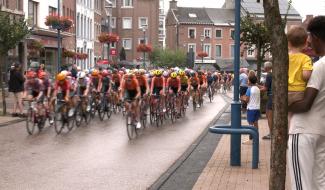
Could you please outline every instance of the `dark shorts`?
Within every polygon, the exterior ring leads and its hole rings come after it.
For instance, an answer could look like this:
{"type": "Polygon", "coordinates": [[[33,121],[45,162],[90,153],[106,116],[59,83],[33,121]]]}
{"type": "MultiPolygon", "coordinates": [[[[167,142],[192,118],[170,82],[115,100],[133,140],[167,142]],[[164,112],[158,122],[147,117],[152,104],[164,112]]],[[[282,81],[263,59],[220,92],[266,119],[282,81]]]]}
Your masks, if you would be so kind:
{"type": "Polygon", "coordinates": [[[184,91],[182,92],[187,91],[188,87],[188,85],[181,85],[181,91],[184,91]]]}
{"type": "Polygon", "coordinates": [[[247,119],[248,123],[253,123],[259,120],[260,116],[260,110],[247,110],[247,119]]]}
{"type": "Polygon", "coordinates": [[[198,89],[198,85],[192,85],[194,91],[197,91],[198,89]]]}
{"type": "Polygon", "coordinates": [[[272,110],[272,96],[268,96],[268,98],[266,106],[266,110],[272,110]]]}
{"type": "Polygon", "coordinates": [[[141,94],[142,97],[146,92],[147,88],[146,90],[146,86],[140,86],[141,94]]]}
{"type": "Polygon", "coordinates": [[[247,92],[248,87],[244,86],[240,86],[239,90],[240,92],[239,91],[240,95],[241,96],[247,95],[246,94],[246,90],[247,92]]]}
{"type": "Polygon", "coordinates": [[[171,89],[175,95],[176,94],[178,93],[178,88],[176,87],[170,87],[170,91],[171,89]]]}
{"type": "Polygon", "coordinates": [[[160,94],[160,91],[164,88],[162,87],[154,87],[153,90],[153,94],[157,96],[161,95],[160,94]]]}
{"type": "Polygon", "coordinates": [[[125,93],[125,99],[130,100],[134,100],[137,94],[137,90],[126,90],[125,93]]]}

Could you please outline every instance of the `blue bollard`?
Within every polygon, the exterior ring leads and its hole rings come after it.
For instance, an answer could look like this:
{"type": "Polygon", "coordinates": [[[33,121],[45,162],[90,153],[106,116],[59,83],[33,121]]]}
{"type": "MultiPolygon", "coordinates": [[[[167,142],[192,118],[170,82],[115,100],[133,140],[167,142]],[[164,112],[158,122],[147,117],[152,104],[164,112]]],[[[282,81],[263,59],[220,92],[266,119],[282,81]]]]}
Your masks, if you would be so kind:
{"type": "MultiPolygon", "coordinates": [[[[239,134],[231,134],[230,154],[230,165],[233,166],[240,166],[241,164],[241,135],[239,134]]],[[[231,105],[231,128],[234,129],[240,129],[241,125],[241,103],[239,102],[233,102],[231,105]]]]}

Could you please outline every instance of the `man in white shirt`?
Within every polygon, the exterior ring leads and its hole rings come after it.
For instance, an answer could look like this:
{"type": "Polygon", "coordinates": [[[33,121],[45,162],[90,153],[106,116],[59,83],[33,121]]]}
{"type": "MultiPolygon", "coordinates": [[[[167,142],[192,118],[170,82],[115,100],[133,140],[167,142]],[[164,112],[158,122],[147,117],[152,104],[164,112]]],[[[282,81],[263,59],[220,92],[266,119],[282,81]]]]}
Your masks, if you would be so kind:
{"type": "MultiPolygon", "coordinates": [[[[293,104],[289,107],[289,111],[294,113],[290,123],[287,158],[291,179],[291,185],[292,189],[303,190],[325,190],[325,56],[313,65],[313,71],[306,88],[303,100],[293,104]]],[[[323,57],[325,55],[325,16],[317,16],[309,24],[307,29],[309,32],[308,40],[316,54],[323,57]]]]}

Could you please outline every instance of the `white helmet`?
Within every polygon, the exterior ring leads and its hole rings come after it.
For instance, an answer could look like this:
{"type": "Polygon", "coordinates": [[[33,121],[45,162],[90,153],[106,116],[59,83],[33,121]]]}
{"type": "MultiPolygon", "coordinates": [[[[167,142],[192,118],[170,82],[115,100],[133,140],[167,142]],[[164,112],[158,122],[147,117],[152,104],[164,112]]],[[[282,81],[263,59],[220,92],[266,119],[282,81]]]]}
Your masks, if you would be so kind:
{"type": "Polygon", "coordinates": [[[79,72],[78,75],[78,79],[82,79],[86,77],[86,73],[84,72],[79,72]]]}

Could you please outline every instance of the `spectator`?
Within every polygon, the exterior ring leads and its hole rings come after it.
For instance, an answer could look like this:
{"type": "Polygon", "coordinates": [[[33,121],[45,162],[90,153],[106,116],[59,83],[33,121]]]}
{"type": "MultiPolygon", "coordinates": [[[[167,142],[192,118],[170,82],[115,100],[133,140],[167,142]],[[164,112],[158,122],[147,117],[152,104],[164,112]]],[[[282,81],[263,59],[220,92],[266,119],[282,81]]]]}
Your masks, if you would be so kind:
{"type": "Polygon", "coordinates": [[[325,114],[325,56],[325,16],[319,16],[311,20],[307,28],[309,32],[308,39],[312,48],[318,56],[323,57],[313,65],[313,71],[309,80],[305,91],[303,100],[294,103],[289,107],[289,111],[293,112],[293,115],[290,124],[288,144],[288,154],[287,152],[289,170],[291,178],[291,185],[292,189],[302,189],[321,190],[325,189],[325,183],[324,179],[325,173],[325,126],[324,122],[325,114]]]}
{"type": "Polygon", "coordinates": [[[14,96],[14,105],[12,115],[14,117],[20,116],[24,116],[23,113],[22,97],[22,93],[24,90],[24,81],[25,81],[24,77],[21,72],[21,65],[18,63],[14,63],[14,68],[10,71],[9,88],[9,92],[12,92],[14,96]],[[18,114],[17,112],[17,107],[19,112],[18,114]]]}
{"type": "Polygon", "coordinates": [[[261,91],[266,91],[267,95],[266,113],[267,121],[268,119],[269,134],[263,137],[264,140],[268,140],[271,139],[272,123],[273,116],[272,107],[272,63],[270,62],[265,62],[264,65],[264,69],[267,73],[264,86],[261,87],[261,91]]]}
{"type": "MultiPolygon", "coordinates": [[[[240,74],[239,78],[240,82],[240,87],[239,91],[241,99],[244,95],[245,95],[248,88],[248,77],[246,73],[246,69],[245,68],[241,68],[240,70],[240,74]]],[[[247,106],[247,103],[246,102],[242,102],[242,110],[245,111],[247,106]]]]}

